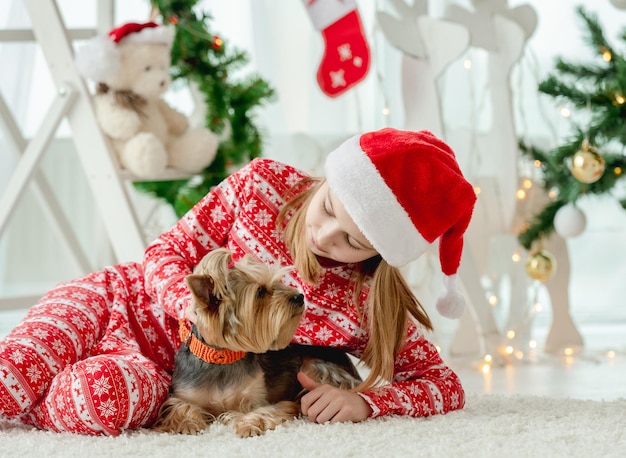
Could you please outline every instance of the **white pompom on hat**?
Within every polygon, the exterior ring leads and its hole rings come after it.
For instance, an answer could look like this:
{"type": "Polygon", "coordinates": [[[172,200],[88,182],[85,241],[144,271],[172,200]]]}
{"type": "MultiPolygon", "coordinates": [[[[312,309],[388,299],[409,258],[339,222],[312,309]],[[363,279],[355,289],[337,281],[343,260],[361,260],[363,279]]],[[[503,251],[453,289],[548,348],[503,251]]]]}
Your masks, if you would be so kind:
{"type": "Polygon", "coordinates": [[[428,131],[405,131],[386,128],[381,130],[352,137],[329,154],[325,163],[325,174],[330,187],[360,230],[387,263],[395,267],[401,267],[421,256],[435,240],[439,239],[439,255],[446,291],[437,301],[437,309],[441,315],[456,319],[463,314],[465,302],[456,285],[456,278],[461,259],[464,234],[472,217],[476,196],[472,185],[464,178],[453,152],[448,145],[428,131]]]}
{"type": "Polygon", "coordinates": [[[169,47],[173,44],[174,32],[173,27],[161,25],[154,22],[140,23],[131,22],[111,30],[106,36],[97,36],[87,41],[76,53],[75,61],[79,72],[84,76],[96,82],[102,82],[119,71],[120,63],[120,53],[117,45],[121,43],[148,43],[163,44],[169,47]]]}

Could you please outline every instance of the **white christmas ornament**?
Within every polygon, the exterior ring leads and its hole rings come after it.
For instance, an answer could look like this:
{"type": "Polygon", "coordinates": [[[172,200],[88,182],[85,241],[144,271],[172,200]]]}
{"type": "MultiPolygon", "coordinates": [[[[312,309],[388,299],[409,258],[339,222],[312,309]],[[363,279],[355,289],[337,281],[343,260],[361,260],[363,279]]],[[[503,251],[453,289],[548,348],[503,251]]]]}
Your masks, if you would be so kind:
{"type": "Polygon", "coordinates": [[[565,238],[578,236],[585,230],[586,224],[586,216],[581,210],[572,204],[567,204],[559,209],[555,215],[554,224],[555,229],[558,234],[565,238]]]}

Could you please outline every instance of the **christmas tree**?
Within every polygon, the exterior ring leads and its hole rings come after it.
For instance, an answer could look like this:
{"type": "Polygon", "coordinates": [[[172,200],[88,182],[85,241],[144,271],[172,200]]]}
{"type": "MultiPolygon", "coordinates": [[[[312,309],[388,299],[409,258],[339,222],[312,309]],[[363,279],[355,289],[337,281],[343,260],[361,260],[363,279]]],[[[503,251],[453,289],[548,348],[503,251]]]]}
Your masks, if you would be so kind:
{"type": "Polygon", "coordinates": [[[230,47],[223,39],[212,33],[209,27],[211,16],[205,12],[196,11],[197,0],[151,0],[151,4],[158,10],[163,22],[174,25],[176,31],[171,53],[171,69],[173,80],[183,80],[196,85],[203,97],[206,108],[205,126],[222,138],[215,160],[201,175],[187,180],[144,182],[133,183],[136,188],[168,202],[173,208],[177,216],[182,216],[214,186],[228,175],[230,169],[261,155],[262,146],[262,134],[254,119],[254,109],[271,100],[275,93],[267,82],[253,74],[236,81],[232,75],[249,61],[244,52],[230,47]]]}
{"type": "MultiPolygon", "coordinates": [[[[571,111],[584,114],[584,123],[572,123],[572,131],[566,143],[548,152],[521,142],[520,146],[524,155],[533,159],[540,167],[543,178],[542,185],[552,200],[527,223],[518,235],[519,244],[530,250],[534,243],[551,234],[555,229],[554,222],[558,212],[575,205],[577,201],[591,194],[604,194],[612,192],[621,178],[626,162],[626,158],[623,153],[626,142],[626,60],[606,39],[596,16],[585,11],[581,6],[576,10],[587,30],[585,38],[591,49],[595,50],[596,56],[593,62],[584,64],[566,61],[562,58],[557,59],[554,72],[539,84],[539,91],[554,98],[560,103],[570,105],[571,111]]],[[[626,198],[619,201],[626,210],[626,198]]],[[[626,42],[626,29],[620,38],[626,42]]]]}

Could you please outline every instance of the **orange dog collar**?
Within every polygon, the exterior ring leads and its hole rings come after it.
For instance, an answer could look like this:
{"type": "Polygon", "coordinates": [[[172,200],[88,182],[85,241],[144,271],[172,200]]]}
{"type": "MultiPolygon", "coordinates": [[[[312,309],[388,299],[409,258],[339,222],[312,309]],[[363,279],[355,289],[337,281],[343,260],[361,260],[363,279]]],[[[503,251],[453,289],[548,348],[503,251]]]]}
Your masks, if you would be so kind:
{"type": "Polygon", "coordinates": [[[208,363],[217,364],[231,364],[241,359],[246,356],[247,352],[243,351],[236,351],[225,349],[221,350],[217,350],[202,342],[195,336],[187,326],[185,317],[179,320],[179,332],[181,340],[190,349],[191,353],[200,359],[208,363]]]}

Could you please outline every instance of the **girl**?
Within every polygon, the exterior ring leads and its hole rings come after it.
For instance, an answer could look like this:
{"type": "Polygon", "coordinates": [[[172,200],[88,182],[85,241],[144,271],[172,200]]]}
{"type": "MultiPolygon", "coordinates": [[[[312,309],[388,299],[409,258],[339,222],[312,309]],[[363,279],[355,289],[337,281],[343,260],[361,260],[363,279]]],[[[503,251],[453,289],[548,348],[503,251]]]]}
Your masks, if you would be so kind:
{"type": "Polygon", "coordinates": [[[440,259],[448,290],[436,306],[441,313],[454,318],[462,313],[462,300],[454,286],[461,255],[462,237],[470,219],[475,200],[474,188],[465,180],[449,147],[430,133],[385,129],[349,139],[327,157],[324,180],[313,179],[286,164],[258,158],[219,184],[170,230],[147,247],[143,264],[129,263],[117,265],[56,287],[31,308],[22,322],[0,343],[0,414],[44,429],[89,434],[117,435],[123,430],[148,426],[155,420],[160,405],[167,395],[175,350],[179,347],[177,318],[185,316],[193,322],[195,313],[184,279],[208,251],[226,246],[237,260],[248,252],[270,265],[295,267],[286,282],[298,288],[306,297],[306,313],[292,341],[302,344],[335,346],[361,359],[371,371],[355,392],[317,385],[300,373],[299,380],[309,392],[302,399],[303,412],[313,422],[361,421],[367,418],[393,414],[419,416],[444,413],[464,406],[464,393],[458,377],[446,365],[422,332],[432,327],[429,318],[400,275],[398,268],[421,255],[435,239],[440,239],[440,259]]]}

